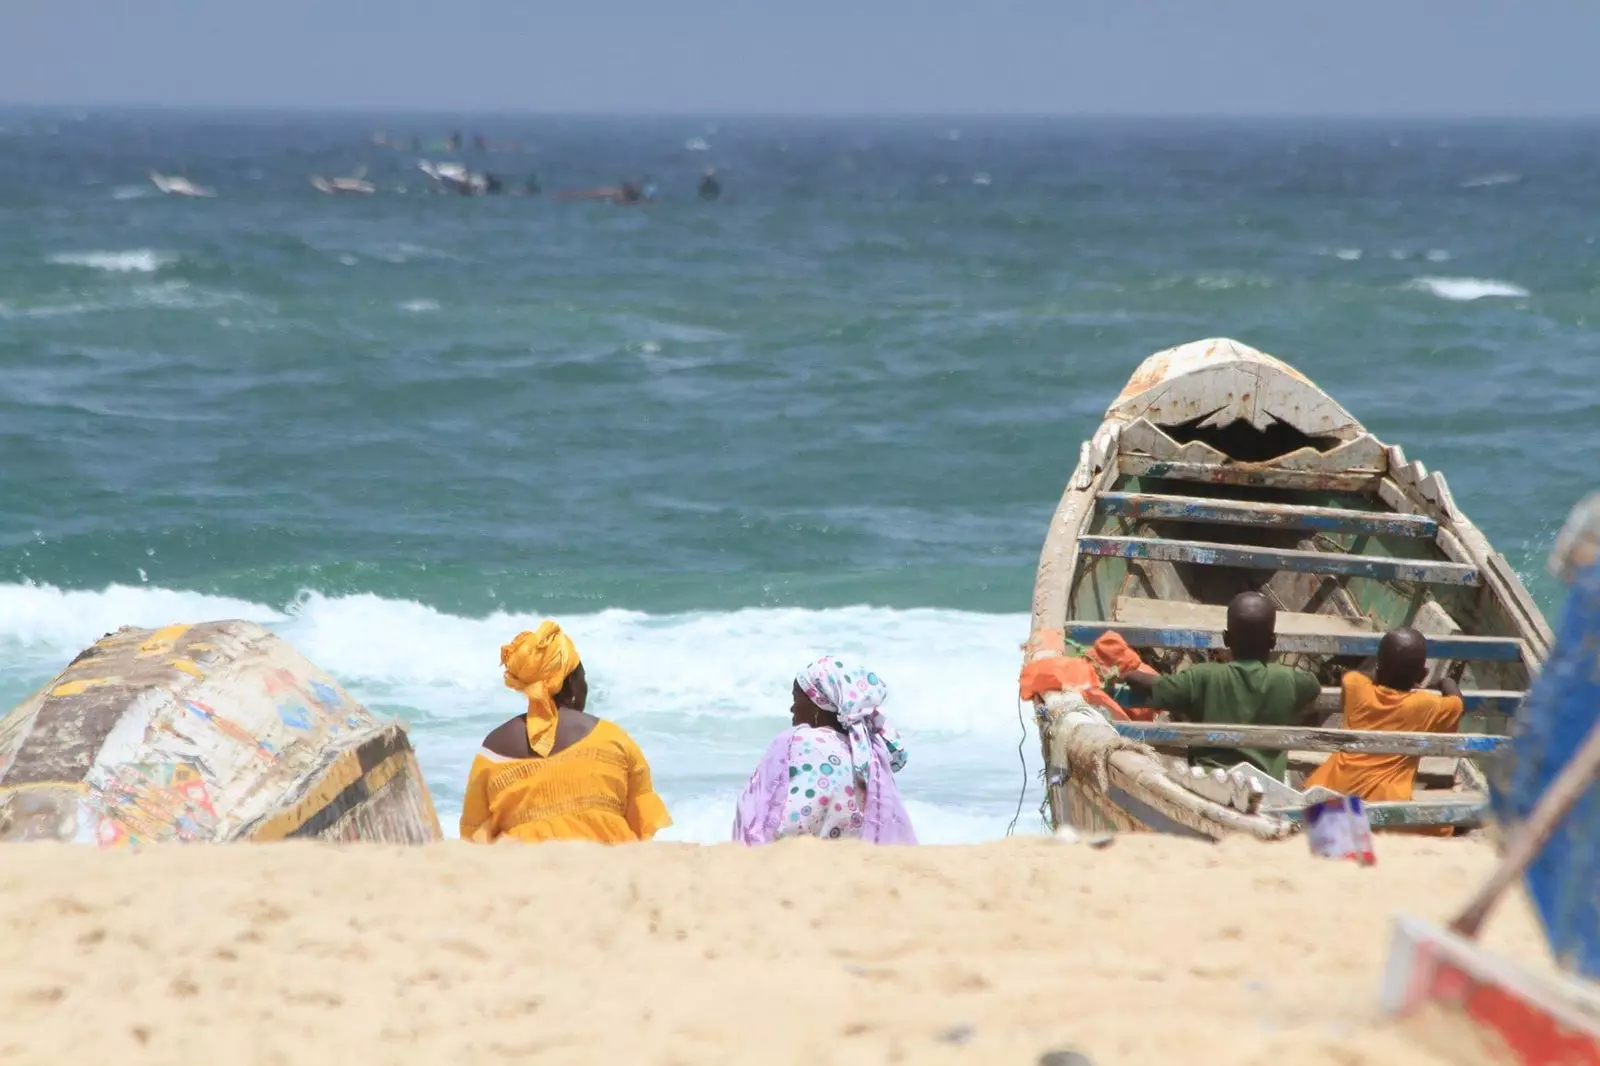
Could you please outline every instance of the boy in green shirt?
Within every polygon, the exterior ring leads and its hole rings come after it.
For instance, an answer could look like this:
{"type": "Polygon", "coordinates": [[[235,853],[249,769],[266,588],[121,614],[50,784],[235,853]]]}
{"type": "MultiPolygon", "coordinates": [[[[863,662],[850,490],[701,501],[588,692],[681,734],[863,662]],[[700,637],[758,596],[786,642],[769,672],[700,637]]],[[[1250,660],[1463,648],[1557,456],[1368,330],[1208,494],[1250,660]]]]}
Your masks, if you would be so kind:
{"type": "MultiPolygon", "coordinates": [[[[1288,726],[1301,723],[1304,710],[1313,703],[1321,689],[1315,675],[1267,661],[1275,645],[1276,608],[1264,594],[1252,591],[1238,594],[1229,604],[1223,642],[1232,654],[1232,661],[1197,664],[1163,677],[1150,671],[1137,671],[1123,675],[1123,680],[1148,698],[1148,706],[1170,712],[1174,719],[1208,723],[1288,726]]],[[[1246,759],[1282,782],[1287,768],[1286,752],[1251,749],[1194,748],[1189,752],[1192,763],[1226,768],[1246,759]]]]}

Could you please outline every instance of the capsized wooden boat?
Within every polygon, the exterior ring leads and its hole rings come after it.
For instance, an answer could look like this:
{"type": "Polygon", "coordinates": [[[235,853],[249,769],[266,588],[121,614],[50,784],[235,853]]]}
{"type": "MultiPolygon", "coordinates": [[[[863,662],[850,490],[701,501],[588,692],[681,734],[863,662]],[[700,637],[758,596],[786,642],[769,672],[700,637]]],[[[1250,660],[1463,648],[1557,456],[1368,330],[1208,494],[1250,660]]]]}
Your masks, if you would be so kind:
{"type": "Polygon", "coordinates": [[[1551,645],[1551,632],[1515,573],[1455,504],[1444,479],[1373,436],[1355,418],[1292,367],[1233,340],[1212,338],[1158,353],[1140,365],[1081,454],[1045,539],[1035,585],[1027,663],[1073,653],[1107,630],[1117,630],[1157,669],[1169,671],[1221,647],[1226,603],[1241,590],[1261,590],[1278,605],[1279,658],[1320,675],[1325,728],[1230,727],[1113,721],[1069,689],[1036,698],[1053,821],[1090,830],[1154,830],[1214,838],[1239,831],[1270,840],[1293,833],[1308,797],[1292,787],[1296,774],[1338,750],[1422,755],[1418,795],[1411,801],[1368,805],[1374,826],[1477,824],[1485,812],[1484,772],[1505,749],[1506,726],[1551,645]],[[1403,624],[1428,634],[1433,656],[1463,665],[1467,712],[1460,736],[1342,731],[1338,679],[1345,670],[1371,665],[1382,633],[1403,624]],[[1291,751],[1291,782],[1275,782],[1258,772],[1206,773],[1188,768],[1185,748],[1240,746],[1291,751]]]}
{"type": "Polygon", "coordinates": [[[292,838],[417,843],[440,839],[438,818],[403,726],[375,716],[286,642],[252,622],[223,621],[150,630],[126,627],[87,648],[44,688],[0,718],[0,841],[51,840],[120,844],[168,841],[270,841],[292,838]]]}

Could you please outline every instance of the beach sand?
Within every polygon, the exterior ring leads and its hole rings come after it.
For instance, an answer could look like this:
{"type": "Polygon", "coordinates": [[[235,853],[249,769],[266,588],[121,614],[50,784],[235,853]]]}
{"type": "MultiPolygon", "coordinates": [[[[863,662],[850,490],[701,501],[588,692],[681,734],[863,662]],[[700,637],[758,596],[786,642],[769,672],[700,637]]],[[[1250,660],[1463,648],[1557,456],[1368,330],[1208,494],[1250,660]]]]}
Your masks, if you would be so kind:
{"type": "MultiPolygon", "coordinates": [[[[1443,919],[1492,868],[1493,852],[1480,842],[1381,838],[1376,868],[1310,858],[1302,840],[1274,846],[1239,840],[1216,845],[1128,835],[1103,850],[1033,838],[968,847],[889,849],[805,840],[759,850],[684,845],[481,847],[452,843],[408,850],[307,844],[157,848],[134,854],[52,845],[9,845],[0,860],[0,1063],[454,1063],[528,1059],[556,1063],[1033,1063],[1048,1049],[1077,1049],[1099,1066],[1129,1063],[1409,1064],[1441,1061],[1379,1018],[1376,1006],[1391,917],[1400,910],[1443,919]]],[[[1486,940],[1518,960],[1549,966],[1528,905],[1518,896],[1493,917],[1486,940]]]]}

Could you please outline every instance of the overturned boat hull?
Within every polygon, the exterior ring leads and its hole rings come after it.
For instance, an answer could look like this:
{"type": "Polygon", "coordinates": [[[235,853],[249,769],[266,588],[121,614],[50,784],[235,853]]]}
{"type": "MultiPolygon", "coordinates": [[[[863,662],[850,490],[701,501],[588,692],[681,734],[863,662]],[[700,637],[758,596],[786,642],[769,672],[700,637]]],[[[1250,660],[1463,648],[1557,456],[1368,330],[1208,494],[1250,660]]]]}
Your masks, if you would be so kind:
{"type": "Polygon", "coordinates": [[[439,823],[405,729],[372,714],[288,644],[252,622],[222,621],[152,630],[124,628],[90,647],[41,690],[0,719],[0,841],[47,840],[90,842],[108,846],[169,841],[267,841],[297,838],[418,844],[441,838],[439,823]]]}
{"type": "Polygon", "coordinates": [[[1476,825],[1486,811],[1485,775],[1506,749],[1502,735],[1552,642],[1549,628],[1511,568],[1456,505],[1443,478],[1377,438],[1293,367],[1236,342],[1217,338],[1158,353],[1141,364],[1080,456],[1041,551],[1025,665],[1081,653],[1101,632],[1116,630],[1156,668],[1171,671],[1221,648],[1226,603],[1241,590],[1260,590],[1278,605],[1280,657],[1321,677],[1323,728],[1218,727],[1115,720],[1071,690],[1044,693],[1036,699],[1054,822],[1088,830],[1153,830],[1212,838],[1240,832],[1271,840],[1294,832],[1305,800],[1296,784],[1193,772],[1183,756],[1190,747],[1283,749],[1302,771],[1339,750],[1421,755],[1424,789],[1413,801],[1371,805],[1376,826],[1476,825]],[[1468,664],[1462,682],[1468,710],[1459,736],[1354,733],[1340,729],[1338,676],[1371,665],[1382,633],[1409,624],[1427,634],[1436,659],[1468,664]]]}

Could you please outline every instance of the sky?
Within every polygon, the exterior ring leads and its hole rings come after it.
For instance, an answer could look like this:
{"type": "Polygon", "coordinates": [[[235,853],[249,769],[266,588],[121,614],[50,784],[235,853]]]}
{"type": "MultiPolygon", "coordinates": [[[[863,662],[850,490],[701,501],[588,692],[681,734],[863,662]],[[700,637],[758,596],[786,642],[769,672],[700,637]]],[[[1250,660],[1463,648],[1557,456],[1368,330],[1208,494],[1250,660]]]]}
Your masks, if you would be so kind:
{"type": "Polygon", "coordinates": [[[1585,0],[1085,0],[788,0],[608,0],[604,4],[508,0],[0,0],[0,104],[244,106],[392,110],[726,114],[979,114],[1478,117],[1600,115],[1600,4],[1585,0]]]}

